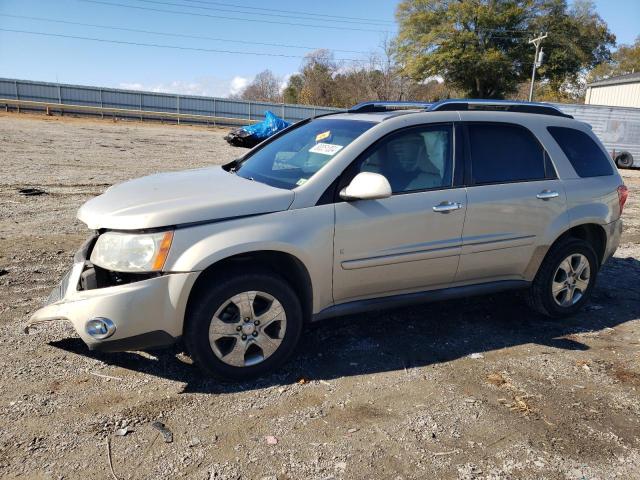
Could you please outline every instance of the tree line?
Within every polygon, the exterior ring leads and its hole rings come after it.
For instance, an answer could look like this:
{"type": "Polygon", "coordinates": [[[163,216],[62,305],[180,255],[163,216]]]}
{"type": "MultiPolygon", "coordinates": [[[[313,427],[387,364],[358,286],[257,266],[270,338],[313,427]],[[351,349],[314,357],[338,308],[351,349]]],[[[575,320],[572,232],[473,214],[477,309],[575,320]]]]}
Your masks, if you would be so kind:
{"type": "Polygon", "coordinates": [[[544,60],[537,69],[536,100],[581,102],[588,82],[640,70],[640,37],[631,45],[622,45],[614,52],[616,39],[590,0],[576,0],[570,5],[564,0],[403,0],[397,7],[396,18],[399,28],[397,37],[383,41],[378,52],[374,52],[365,60],[354,62],[336,61],[331,50],[316,50],[305,57],[298,72],[285,79],[278,78],[269,70],[262,71],[237,97],[248,100],[340,107],[347,107],[366,100],[396,101],[435,101],[448,98],[502,98],[526,100],[534,58],[534,48],[527,41],[542,32],[549,34],[543,42],[544,60]]]}

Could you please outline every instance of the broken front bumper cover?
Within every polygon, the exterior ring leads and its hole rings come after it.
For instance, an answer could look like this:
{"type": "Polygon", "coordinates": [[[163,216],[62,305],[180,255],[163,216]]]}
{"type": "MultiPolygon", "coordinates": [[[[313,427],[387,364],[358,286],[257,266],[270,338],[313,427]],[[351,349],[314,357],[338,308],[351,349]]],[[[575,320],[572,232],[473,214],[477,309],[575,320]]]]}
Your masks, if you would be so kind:
{"type": "Polygon", "coordinates": [[[126,284],[86,290],[79,290],[80,279],[85,266],[85,260],[77,255],[72,268],[50,294],[44,306],[33,314],[25,327],[25,332],[42,327],[51,321],[66,321],[72,324],[76,332],[91,350],[120,351],[166,346],[176,342],[182,333],[183,319],[190,290],[199,272],[170,273],[126,284]],[[108,338],[98,339],[88,333],[86,324],[93,319],[109,319],[115,326],[115,331],[108,338]]]}

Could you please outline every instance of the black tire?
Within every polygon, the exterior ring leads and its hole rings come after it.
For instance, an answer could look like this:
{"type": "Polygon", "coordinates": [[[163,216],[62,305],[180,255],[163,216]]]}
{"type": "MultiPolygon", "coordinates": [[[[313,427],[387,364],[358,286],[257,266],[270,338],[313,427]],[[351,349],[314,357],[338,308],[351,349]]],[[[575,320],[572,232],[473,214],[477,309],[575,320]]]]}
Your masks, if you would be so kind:
{"type": "Polygon", "coordinates": [[[634,160],[632,156],[629,152],[623,152],[616,156],[615,161],[616,165],[620,168],[630,168],[634,165],[634,160]]]}
{"type": "Polygon", "coordinates": [[[225,272],[223,280],[218,275],[211,285],[201,286],[189,309],[185,323],[184,341],[187,351],[196,365],[206,374],[232,380],[248,380],[271,372],[291,356],[297,346],[304,324],[301,304],[294,291],[288,283],[276,274],[266,271],[241,271],[233,269],[225,272]],[[267,293],[279,301],[283,308],[286,316],[286,329],[280,345],[274,353],[260,362],[254,365],[240,367],[229,365],[216,356],[209,341],[209,328],[214,315],[223,303],[235,295],[249,291],[259,291],[267,293]]]}
{"type": "Polygon", "coordinates": [[[599,263],[595,252],[589,243],[583,240],[570,237],[560,241],[552,247],[545,257],[531,286],[526,296],[527,303],[532,309],[545,316],[557,318],[569,316],[580,310],[589,299],[595,286],[599,263]],[[557,269],[564,260],[572,254],[580,254],[586,257],[589,264],[590,272],[589,284],[582,296],[575,304],[568,306],[560,306],[553,297],[552,286],[557,269]]]}

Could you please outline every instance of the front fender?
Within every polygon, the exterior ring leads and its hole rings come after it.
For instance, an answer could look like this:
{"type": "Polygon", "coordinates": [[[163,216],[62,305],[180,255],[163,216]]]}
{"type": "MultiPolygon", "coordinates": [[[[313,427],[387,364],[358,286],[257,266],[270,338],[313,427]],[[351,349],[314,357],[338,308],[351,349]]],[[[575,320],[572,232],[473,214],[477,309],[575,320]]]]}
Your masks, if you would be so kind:
{"type": "Polygon", "coordinates": [[[313,310],[316,312],[332,303],[332,278],[334,211],[333,204],[285,211],[268,214],[176,229],[169,255],[165,264],[165,271],[182,272],[202,271],[220,261],[235,255],[261,251],[276,251],[289,254],[297,258],[306,268],[310,275],[313,292],[313,310]]]}

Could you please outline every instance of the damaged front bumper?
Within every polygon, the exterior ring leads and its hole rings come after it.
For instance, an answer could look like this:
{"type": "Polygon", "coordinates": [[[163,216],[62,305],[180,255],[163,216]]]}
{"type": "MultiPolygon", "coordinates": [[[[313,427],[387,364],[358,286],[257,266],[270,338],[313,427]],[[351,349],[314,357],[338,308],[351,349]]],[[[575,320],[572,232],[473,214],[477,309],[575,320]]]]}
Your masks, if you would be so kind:
{"type": "Polygon", "coordinates": [[[90,265],[87,260],[91,243],[86,243],[75,256],[73,266],[51,293],[44,306],[33,314],[25,327],[25,332],[42,327],[51,321],[66,321],[71,323],[79,336],[91,350],[120,351],[166,346],[174,343],[182,334],[183,321],[189,294],[199,272],[168,273],[118,285],[100,287],[86,281],[87,270],[90,265]],[[96,331],[95,324],[101,320],[107,320],[110,328],[105,337],[96,331]]]}

